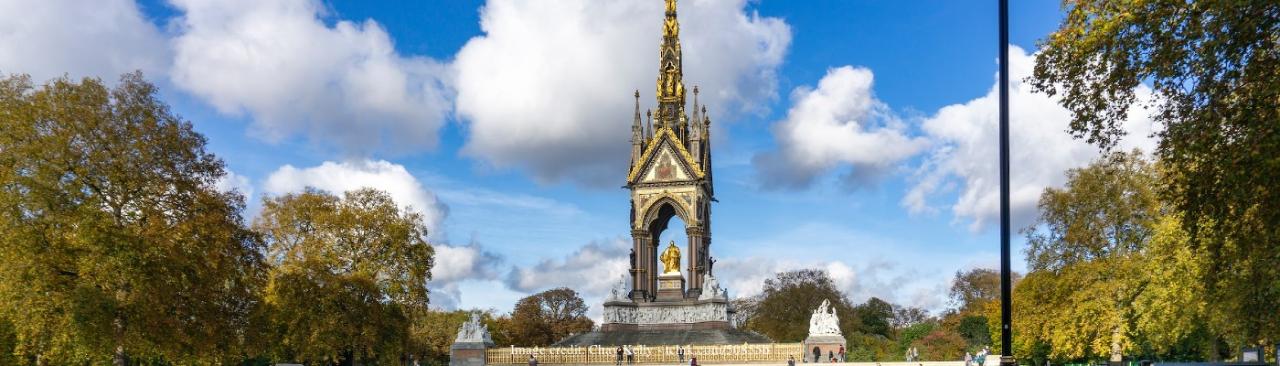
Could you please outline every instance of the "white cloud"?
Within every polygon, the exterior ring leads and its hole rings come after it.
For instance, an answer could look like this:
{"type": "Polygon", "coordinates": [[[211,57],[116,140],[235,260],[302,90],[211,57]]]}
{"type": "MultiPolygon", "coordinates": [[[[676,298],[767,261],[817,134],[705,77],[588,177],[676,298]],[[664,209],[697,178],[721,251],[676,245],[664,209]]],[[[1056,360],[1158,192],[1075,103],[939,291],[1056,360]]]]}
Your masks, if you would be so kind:
{"type": "Polygon", "coordinates": [[[455,309],[462,305],[463,295],[459,285],[462,281],[475,280],[493,280],[497,278],[497,267],[502,261],[499,255],[486,251],[479,243],[473,242],[467,245],[453,246],[445,244],[435,244],[435,262],[432,271],[432,279],[428,285],[432,292],[431,298],[433,307],[448,309],[455,309]]]}
{"type": "Polygon", "coordinates": [[[73,78],[84,77],[99,77],[108,82],[114,81],[123,73],[139,70],[152,74],[162,71],[167,60],[168,52],[164,39],[156,27],[145,19],[136,4],[130,0],[106,0],[87,3],[80,1],[58,0],[26,1],[18,0],[0,0],[0,73],[29,73],[37,83],[66,74],[73,78]]]}
{"type": "Polygon", "coordinates": [[[475,242],[462,246],[434,245],[436,257],[435,265],[432,271],[432,281],[436,283],[450,283],[470,279],[495,279],[497,275],[496,268],[501,259],[498,255],[487,251],[475,242]]]}
{"type": "Polygon", "coordinates": [[[238,115],[248,111],[257,129],[269,140],[277,140],[295,133],[304,133],[316,141],[335,143],[351,153],[419,151],[435,146],[438,131],[450,106],[445,85],[446,67],[428,58],[398,55],[389,34],[373,20],[358,22],[338,20],[330,27],[322,21],[323,5],[313,0],[256,1],[252,0],[172,0],[184,14],[176,22],[180,33],[172,42],[175,53],[171,77],[176,86],[206,100],[224,114],[238,115]]]}
{"type": "MultiPolygon", "coordinates": [[[[999,218],[998,115],[998,90],[994,84],[986,95],[964,103],[946,106],[923,122],[924,133],[936,144],[916,174],[916,182],[901,201],[911,212],[926,212],[936,209],[927,201],[931,196],[958,188],[956,201],[950,207],[955,217],[971,220],[969,228],[976,231],[999,218]]],[[[1034,65],[1034,56],[1015,46],[1010,46],[1010,53],[1010,198],[1013,226],[1019,228],[1029,224],[1035,218],[1038,199],[1045,188],[1064,185],[1066,170],[1086,165],[1100,155],[1098,149],[1084,141],[1075,139],[1068,132],[1071,114],[1058,103],[1058,98],[1032,92],[1031,86],[1022,80],[1030,76],[1034,65]]],[[[1156,142],[1150,135],[1157,128],[1146,111],[1135,105],[1123,127],[1129,133],[1118,148],[1124,150],[1139,148],[1148,153],[1153,151],[1156,142]]],[[[1149,88],[1139,87],[1138,94],[1141,99],[1150,98],[1149,88]]]]}
{"type": "MultiPolygon", "coordinates": [[[[469,136],[463,152],[495,166],[527,169],[535,178],[542,181],[571,180],[599,185],[618,180],[617,165],[625,161],[633,106],[631,90],[641,89],[644,105],[652,105],[663,13],[661,1],[575,0],[544,2],[489,0],[481,12],[481,26],[485,34],[471,39],[457,55],[453,67],[456,73],[457,113],[468,126],[469,136]]],[[[701,85],[702,102],[711,104],[714,123],[722,112],[747,110],[774,95],[776,70],[790,42],[790,30],[782,20],[745,13],[746,0],[681,1],[680,15],[686,85],[701,85]]]]}
{"type": "Polygon", "coordinates": [[[561,286],[570,287],[586,295],[603,296],[620,277],[627,272],[629,258],[628,249],[630,242],[621,238],[611,240],[592,242],[583,246],[563,259],[545,259],[530,268],[513,267],[505,279],[507,286],[517,291],[534,292],[561,286]]]}
{"type": "Polygon", "coordinates": [[[401,165],[381,160],[362,160],[358,161],[338,162],[327,161],[318,166],[300,169],[289,165],[283,166],[270,174],[262,185],[266,194],[277,195],[298,192],[311,187],[335,193],[339,193],[367,187],[385,191],[399,204],[410,208],[423,214],[431,238],[444,238],[442,224],[447,214],[447,207],[441,202],[401,165]]]}
{"type": "Polygon", "coordinates": [[[237,191],[247,199],[252,199],[254,193],[254,189],[248,177],[236,173],[228,169],[223,176],[218,179],[215,183],[215,188],[220,191],[225,192],[237,191]]]}
{"type": "Polygon", "coordinates": [[[792,105],[785,119],[772,126],[780,151],[763,153],[755,157],[754,161],[765,188],[804,188],[810,186],[817,177],[835,167],[847,164],[852,170],[842,179],[847,186],[857,186],[869,184],[893,165],[916,154],[926,146],[926,140],[908,136],[906,126],[893,117],[887,106],[875,98],[872,91],[873,75],[869,69],[844,66],[828,70],[815,89],[804,87],[796,88],[792,94],[792,105]]]}
{"type": "Polygon", "coordinates": [[[513,267],[504,280],[507,287],[517,292],[532,293],[556,287],[568,287],[578,292],[589,308],[589,315],[599,321],[601,316],[603,302],[610,290],[627,271],[629,264],[629,253],[630,241],[620,238],[588,243],[562,259],[545,259],[531,267],[513,267]]]}

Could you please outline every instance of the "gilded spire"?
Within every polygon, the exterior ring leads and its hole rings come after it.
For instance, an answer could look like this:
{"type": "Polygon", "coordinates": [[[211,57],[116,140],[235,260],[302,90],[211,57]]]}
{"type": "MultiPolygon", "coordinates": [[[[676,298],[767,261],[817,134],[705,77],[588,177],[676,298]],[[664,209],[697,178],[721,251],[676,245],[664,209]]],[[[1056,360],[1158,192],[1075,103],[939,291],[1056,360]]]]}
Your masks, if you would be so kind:
{"type": "Polygon", "coordinates": [[[666,8],[663,30],[663,39],[660,48],[660,60],[659,75],[657,79],[658,124],[670,128],[674,128],[682,115],[685,102],[685,92],[682,77],[682,67],[681,48],[679,40],[679,24],[677,20],[676,0],[665,0],[666,8]]]}

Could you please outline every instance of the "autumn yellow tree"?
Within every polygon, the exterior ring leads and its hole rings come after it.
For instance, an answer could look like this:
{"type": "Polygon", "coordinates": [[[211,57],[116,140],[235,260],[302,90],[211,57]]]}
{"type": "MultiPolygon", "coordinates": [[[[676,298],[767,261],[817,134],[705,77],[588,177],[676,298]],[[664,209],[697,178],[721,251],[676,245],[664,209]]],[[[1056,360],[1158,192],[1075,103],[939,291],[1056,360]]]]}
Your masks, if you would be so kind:
{"type": "Polygon", "coordinates": [[[1039,220],[1024,232],[1028,239],[1027,257],[1030,272],[1015,289],[1016,321],[1026,347],[1038,341],[1049,344],[1052,358],[1072,359],[1108,357],[1115,362],[1134,349],[1132,324],[1138,316],[1132,304],[1146,289],[1148,282],[1142,274],[1143,254],[1162,215],[1161,206],[1154,189],[1157,179],[1154,169],[1139,152],[1115,153],[1102,158],[1087,167],[1068,171],[1068,181],[1063,189],[1049,188],[1042,195],[1039,205],[1041,212],[1039,220]]]}
{"type": "Polygon", "coordinates": [[[240,215],[244,201],[238,192],[220,192],[214,185],[225,176],[224,163],[205,149],[205,139],[157,98],[157,89],[138,73],[124,75],[113,88],[96,79],[71,80],[63,77],[36,88],[26,76],[0,78],[0,213],[0,315],[13,336],[14,352],[38,364],[126,364],[131,359],[159,359],[183,363],[237,361],[242,355],[248,319],[256,307],[262,272],[261,240],[245,228],[240,215]]]}
{"type": "Polygon", "coordinates": [[[277,359],[326,363],[349,361],[393,363],[409,355],[411,320],[427,311],[428,297],[427,283],[433,263],[433,250],[426,240],[427,231],[421,214],[411,208],[400,208],[387,193],[372,189],[349,191],[340,196],[309,188],[304,192],[265,199],[261,214],[254,220],[253,229],[265,237],[268,245],[267,258],[271,266],[264,295],[274,347],[273,353],[277,359]]]}
{"type": "Polygon", "coordinates": [[[1070,132],[1106,150],[1115,146],[1125,133],[1124,126],[1135,103],[1145,106],[1160,127],[1154,135],[1159,141],[1154,153],[1167,171],[1159,185],[1162,197],[1176,212],[1189,239],[1184,244],[1210,261],[1194,280],[1206,295],[1214,299],[1204,306],[1215,332],[1224,335],[1237,345],[1273,345],[1280,337],[1280,243],[1280,140],[1280,47],[1280,1],[1140,1],[1072,0],[1062,2],[1067,14],[1060,27],[1043,42],[1030,83],[1039,91],[1058,96],[1061,104],[1072,113],[1070,132]],[[1147,90],[1153,97],[1143,98],[1147,90]]]}

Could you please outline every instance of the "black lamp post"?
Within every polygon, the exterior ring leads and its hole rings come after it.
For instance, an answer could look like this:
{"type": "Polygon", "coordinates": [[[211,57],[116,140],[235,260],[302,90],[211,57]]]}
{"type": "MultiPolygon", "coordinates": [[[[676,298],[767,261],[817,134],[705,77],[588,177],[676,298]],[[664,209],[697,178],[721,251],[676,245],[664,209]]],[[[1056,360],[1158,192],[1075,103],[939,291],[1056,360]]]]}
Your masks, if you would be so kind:
{"type": "Polygon", "coordinates": [[[1012,353],[1011,296],[1010,239],[1010,196],[1009,130],[1009,107],[1008,86],[1009,82],[1008,37],[1008,0],[999,0],[999,128],[1000,194],[1001,284],[1001,366],[1017,365],[1012,353]]]}

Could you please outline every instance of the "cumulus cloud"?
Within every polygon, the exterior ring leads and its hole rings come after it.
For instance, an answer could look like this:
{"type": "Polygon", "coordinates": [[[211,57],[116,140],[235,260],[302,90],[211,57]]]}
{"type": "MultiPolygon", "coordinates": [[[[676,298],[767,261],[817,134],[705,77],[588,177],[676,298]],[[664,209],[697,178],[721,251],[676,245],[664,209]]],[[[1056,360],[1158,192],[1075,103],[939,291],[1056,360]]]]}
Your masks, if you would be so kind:
{"type": "Polygon", "coordinates": [[[116,80],[120,74],[137,70],[152,74],[162,71],[167,61],[168,51],[164,38],[156,27],[145,19],[133,0],[103,0],[87,4],[81,1],[59,0],[32,1],[0,0],[0,73],[29,73],[35,81],[39,82],[66,74],[73,78],[84,77],[99,77],[108,82],[116,80]]]}
{"type": "Polygon", "coordinates": [[[563,259],[545,259],[531,267],[513,267],[505,279],[506,286],[514,290],[524,292],[534,292],[561,286],[572,288],[586,296],[601,299],[627,270],[629,265],[629,241],[621,238],[611,240],[597,241],[586,244],[563,259]]]}
{"type": "Polygon", "coordinates": [[[828,70],[815,89],[801,86],[792,92],[792,105],[785,119],[772,126],[779,151],[758,154],[753,160],[765,188],[804,188],[810,186],[817,177],[836,167],[848,165],[851,170],[841,179],[846,186],[853,188],[870,184],[893,165],[916,154],[926,146],[926,140],[908,136],[905,125],[893,117],[887,106],[875,98],[872,91],[873,75],[869,69],[845,66],[828,70]]]}
{"type": "MultiPolygon", "coordinates": [[[[597,185],[617,181],[617,163],[625,161],[633,105],[630,90],[641,89],[645,105],[652,105],[663,13],[661,1],[579,0],[544,2],[490,0],[481,11],[481,25],[484,35],[473,38],[458,52],[453,67],[456,79],[456,110],[470,132],[462,153],[479,158],[491,166],[526,169],[539,181],[569,180],[597,185]]],[[[721,112],[751,110],[753,105],[774,95],[776,72],[790,42],[790,29],[782,20],[746,13],[746,0],[681,1],[680,14],[686,85],[701,85],[703,103],[709,103],[715,118],[721,112]]]]}
{"type": "Polygon", "coordinates": [[[493,280],[497,278],[497,267],[501,264],[502,260],[500,256],[486,250],[478,243],[474,242],[467,245],[453,246],[445,244],[439,244],[433,245],[435,252],[435,265],[432,269],[432,279],[427,285],[432,292],[431,299],[433,307],[449,310],[457,309],[462,301],[462,292],[459,286],[460,282],[470,280],[493,280]]]}
{"type": "Polygon", "coordinates": [[[436,262],[432,271],[433,283],[450,283],[470,279],[495,279],[497,275],[497,266],[502,260],[497,254],[487,251],[477,243],[473,242],[467,245],[454,246],[446,245],[435,245],[436,262]]]}
{"type": "Polygon", "coordinates": [[[270,142],[300,132],[319,142],[333,143],[351,153],[419,151],[435,146],[438,131],[450,107],[446,85],[446,67],[429,58],[398,55],[389,34],[373,20],[359,22],[336,20],[330,27],[322,19],[324,6],[316,0],[255,1],[251,0],[173,0],[173,4],[184,13],[175,22],[180,33],[171,41],[175,54],[170,75],[175,85],[211,103],[219,112],[232,115],[251,114],[255,128],[270,142]]]}
{"type": "MultiPolygon", "coordinates": [[[[979,230],[999,217],[998,116],[998,89],[994,84],[986,95],[964,103],[946,106],[924,121],[922,128],[927,137],[936,144],[915,174],[915,182],[900,203],[912,212],[927,212],[936,210],[929,201],[930,197],[955,190],[956,200],[949,207],[956,219],[970,219],[970,230],[979,230]]],[[[1070,112],[1060,106],[1058,98],[1032,92],[1031,85],[1022,81],[1030,76],[1034,65],[1034,56],[1015,46],[1010,46],[1010,150],[1011,154],[1010,203],[1014,227],[1023,227],[1034,220],[1038,198],[1045,188],[1065,184],[1065,170],[1086,165],[1099,156],[1098,149],[1084,141],[1075,139],[1069,133],[1070,112]]],[[[1123,126],[1128,134],[1118,147],[1123,150],[1138,148],[1150,153],[1156,144],[1151,134],[1159,127],[1151,120],[1149,112],[1135,105],[1123,126]]],[[[1152,92],[1147,87],[1139,87],[1138,94],[1142,99],[1150,98],[1152,92]]]]}
{"type": "Polygon", "coordinates": [[[428,228],[430,237],[437,239],[443,238],[442,224],[447,212],[447,207],[442,203],[413,176],[403,166],[382,160],[360,160],[356,161],[338,162],[327,161],[317,166],[306,168],[297,168],[291,165],[285,165],[270,174],[262,185],[266,194],[276,195],[298,192],[311,187],[339,194],[343,192],[369,187],[385,191],[399,204],[421,213],[428,228]]]}
{"type": "Polygon", "coordinates": [[[627,272],[629,265],[630,240],[621,238],[589,242],[563,258],[552,258],[544,259],[532,266],[513,266],[503,281],[508,289],[521,293],[532,293],[558,287],[568,287],[578,292],[588,307],[588,315],[598,322],[602,321],[602,305],[611,289],[627,272]]]}

